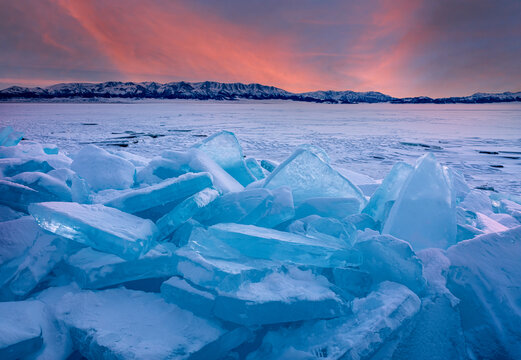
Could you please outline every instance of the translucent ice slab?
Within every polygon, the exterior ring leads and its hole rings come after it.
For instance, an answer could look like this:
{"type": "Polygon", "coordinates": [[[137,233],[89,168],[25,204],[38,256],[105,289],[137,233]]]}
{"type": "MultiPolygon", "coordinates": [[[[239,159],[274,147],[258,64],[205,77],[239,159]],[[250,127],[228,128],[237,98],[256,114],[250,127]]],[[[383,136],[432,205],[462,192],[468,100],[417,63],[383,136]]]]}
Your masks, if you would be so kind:
{"type": "Polygon", "coordinates": [[[262,344],[257,351],[249,356],[247,360],[274,359],[315,359],[319,358],[336,359],[364,359],[369,358],[401,329],[419,311],[421,300],[412,292],[402,285],[385,281],[366,297],[354,300],[352,305],[353,315],[336,319],[307,322],[300,326],[283,328],[269,332],[265,336],[262,344]]]}
{"type": "Polygon", "coordinates": [[[216,199],[219,195],[217,190],[210,188],[206,188],[185,199],[173,209],[158,220],[156,223],[163,238],[169,236],[175,231],[184,223],[196,215],[216,199]]]}
{"type": "Polygon", "coordinates": [[[301,204],[305,199],[320,197],[353,197],[360,201],[360,204],[365,205],[366,200],[359,188],[354,185],[329,165],[321,160],[316,154],[304,149],[298,149],[285,161],[276,168],[265,180],[264,187],[270,189],[274,189],[283,186],[287,186],[291,188],[293,193],[293,198],[296,204],[301,204]]]}
{"type": "Polygon", "coordinates": [[[98,250],[114,254],[126,259],[136,259],[151,246],[157,234],[157,228],[153,222],[123,212],[119,210],[98,204],[94,205],[88,205],[64,202],[48,202],[44,203],[31,204],[29,210],[40,226],[46,230],[67,238],[92,247],[98,250]]]}
{"type": "Polygon", "coordinates": [[[111,154],[105,150],[93,145],[85,145],[75,157],[71,167],[78,175],[86,180],[94,191],[106,189],[125,189],[131,187],[134,182],[135,170],[135,166],[130,162],[118,156],[111,154]]]}
{"type": "Polygon", "coordinates": [[[85,248],[67,258],[65,262],[68,271],[73,274],[76,281],[82,288],[95,289],[101,288],[136,280],[168,277],[177,274],[177,258],[175,254],[176,247],[174,244],[166,243],[157,245],[135,260],[125,260],[115,255],[94,250],[91,248],[85,248]]]}
{"type": "Polygon", "coordinates": [[[260,225],[268,227],[272,227],[292,218],[294,214],[293,203],[291,193],[288,188],[283,188],[271,190],[261,188],[247,189],[241,192],[229,193],[222,196],[212,203],[195,218],[202,223],[208,225],[224,222],[235,222],[235,223],[260,225]]]}
{"type": "Polygon", "coordinates": [[[106,206],[112,207],[128,213],[136,214],[138,213],[142,216],[152,218],[159,215],[163,215],[174,207],[174,206],[188,197],[206,188],[212,186],[212,178],[210,174],[206,173],[188,173],[175,178],[165,180],[157,184],[128,192],[105,203],[106,206]]]}
{"type": "Polygon", "coordinates": [[[129,290],[121,288],[94,292],[84,291],[63,296],[55,305],[57,317],[71,329],[71,334],[75,343],[80,344],[79,349],[82,355],[88,358],[141,359],[159,360],[164,359],[204,359],[210,356],[218,358],[247,339],[236,332],[230,337],[228,332],[217,322],[201,318],[173,304],[168,304],[157,294],[129,290]]]}
{"type": "Polygon", "coordinates": [[[295,264],[312,265],[323,267],[342,267],[350,265],[359,265],[362,261],[359,252],[346,249],[339,245],[338,240],[330,241],[326,239],[317,239],[295,234],[249,225],[245,225],[230,223],[224,223],[211,226],[207,231],[201,231],[193,233],[187,246],[191,248],[205,256],[228,259],[239,259],[244,256],[255,259],[261,259],[277,261],[284,261],[295,264]]]}
{"type": "Polygon", "coordinates": [[[405,182],[413,170],[413,167],[403,162],[397,162],[384,179],[381,184],[371,197],[363,212],[371,216],[376,221],[379,223],[380,228],[383,226],[391,208],[396,200],[405,182]]]}
{"type": "Polygon", "coordinates": [[[214,311],[215,316],[224,320],[243,325],[273,324],[322,318],[333,318],[349,313],[349,307],[337,294],[330,289],[331,285],[325,277],[312,275],[311,271],[302,271],[292,267],[288,272],[275,272],[267,275],[258,282],[243,282],[236,291],[221,294],[216,297],[214,311]]]}
{"type": "Polygon", "coordinates": [[[447,170],[438,163],[433,155],[429,153],[419,159],[413,171],[405,182],[396,201],[391,210],[383,229],[383,233],[392,235],[409,242],[415,250],[418,250],[431,247],[446,248],[456,242],[456,206],[455,196],[453,192],[451,180],[447,170]]]}
{"type": "Polygon", "coordinates": [[[244,160],[242,149],[237,139],[233,133],[226,131],[222,131],[207,138],[195,146],[197,148],[204,152],[213,160],[232,176],[240,183],[245,186],[257,179],[249,169],[244,160]]]}

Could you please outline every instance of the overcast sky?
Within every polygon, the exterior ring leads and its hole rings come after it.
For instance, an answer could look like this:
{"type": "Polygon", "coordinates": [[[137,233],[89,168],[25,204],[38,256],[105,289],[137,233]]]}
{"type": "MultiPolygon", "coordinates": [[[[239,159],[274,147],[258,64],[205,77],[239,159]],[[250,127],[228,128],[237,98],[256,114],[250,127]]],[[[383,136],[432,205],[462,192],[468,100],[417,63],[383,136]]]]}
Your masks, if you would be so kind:
{"type": "Polygon", "coordinates": [[[130,81],[212,81],[254,83],[278,86],[290,91],[332,90],[379,91],[398,97],[425,95],[435,97],[467,95],[477,92],[521,91],[521,0],[404,0],[336,1],[302,0],[288,1],[200,0],[182,1],[160,0],[110,0],[0,0],[0,88],[15,85],[40,86],[73,81],[97,82],[113,80],[130,81]]]}

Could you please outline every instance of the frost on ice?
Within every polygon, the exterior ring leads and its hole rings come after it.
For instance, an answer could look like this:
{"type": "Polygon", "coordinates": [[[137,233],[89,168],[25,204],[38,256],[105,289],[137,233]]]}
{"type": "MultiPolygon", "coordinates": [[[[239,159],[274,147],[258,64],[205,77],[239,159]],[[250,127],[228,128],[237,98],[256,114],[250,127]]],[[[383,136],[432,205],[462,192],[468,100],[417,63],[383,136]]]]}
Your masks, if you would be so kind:
{"type": "Polygon", "coordinates": [[[283,163],[245,156],[236,135],[223,131],[182,152],[167,151],[152,159],[124,152],[110,152],[90,144],[67,156],[56,145],[30,142],[11,128],[0,129],[0,359],[62,359],[84,357],[90,359],[394,359],[517,359],[521,357],[521,292],[521,197],[469,188],[461,174],[438,163],[433,154],[421,157],[414,166],[398,162],[381,182],[351,171],[334,169],[325,151],[315,146],[302,145],[283,163]]]}

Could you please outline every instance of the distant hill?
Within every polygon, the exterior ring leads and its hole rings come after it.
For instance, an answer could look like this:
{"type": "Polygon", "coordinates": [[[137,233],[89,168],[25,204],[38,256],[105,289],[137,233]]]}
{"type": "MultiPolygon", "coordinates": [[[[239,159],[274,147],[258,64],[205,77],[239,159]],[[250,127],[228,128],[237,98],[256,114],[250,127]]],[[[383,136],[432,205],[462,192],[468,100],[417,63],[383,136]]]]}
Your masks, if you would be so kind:
{"type": "Polygon", "coordinates": [[[276,87],[257,84],[207,82],[173,82],[169,83],[145,82],[136,83],[132,82],[76,83],[64,83],[42,88],[38,87],[31,88],[15,86],[0,90],[0,100],[6,101],[20,99],[24,100],[81,99],[90,99],[94,101],[105,98],[124,99],[191,99],[206,100],[271,99],[326,103],[341,103],[345,104],[360,103],[380,103],[384,102],[397,103],[481,103],[521,101],[521,92],[514,93],[506,92],[497,94],[479,93],[465,97],[455,97],[434,99],[427,97],[397,98],[378,92],[330,91],[318,91],[302,93],[293,93],[276,87]]]}

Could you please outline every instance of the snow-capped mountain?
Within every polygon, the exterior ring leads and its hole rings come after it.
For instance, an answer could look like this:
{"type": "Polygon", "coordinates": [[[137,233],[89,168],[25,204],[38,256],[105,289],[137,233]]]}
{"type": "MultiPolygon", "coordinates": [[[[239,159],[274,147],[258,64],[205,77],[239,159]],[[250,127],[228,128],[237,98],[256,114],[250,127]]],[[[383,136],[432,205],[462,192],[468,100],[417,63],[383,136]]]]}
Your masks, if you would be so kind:
{"type": "Polygon", "coordinates": [[[485,103],[508,102],[521,102],[521,92],[505,92],[501,93],[476,93],[472,95],[463,97],[432,98],[428,97],[416,97],[408,98],[396,99],[391,102],[396,103],[434,103],[438,104],[461,103],[485,103]]]}
{"type": "Polygon", "coordinates": [[[262,99],[274,99],[313,102],[342,103],[379,103],[383,102],[402,103],[481,103],[521,101],[521,92],[512,93],[508,92],[495,94],[487,93],[478,93],[465,97],[455,97],[434,99],[429,97],[395,98],[379,92],[329,91],[319,91],[300,93],[293,93],[276,87],[257,84],[207,82],[172,82],[168,83],[146,82],[135,83],[129,82],[79,83],[62,83],[43,88],[39,87],[32,88],[13,86],[0,91],[0,100],[21,99],[69,99],[128,98],[135,99],[188,99],[211,100],[262,99]]]}

